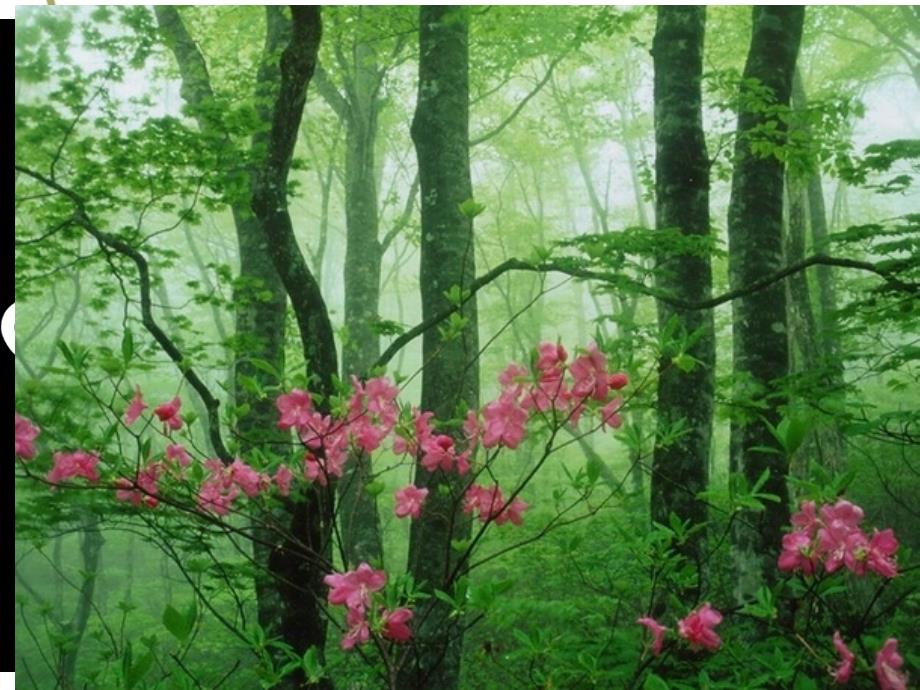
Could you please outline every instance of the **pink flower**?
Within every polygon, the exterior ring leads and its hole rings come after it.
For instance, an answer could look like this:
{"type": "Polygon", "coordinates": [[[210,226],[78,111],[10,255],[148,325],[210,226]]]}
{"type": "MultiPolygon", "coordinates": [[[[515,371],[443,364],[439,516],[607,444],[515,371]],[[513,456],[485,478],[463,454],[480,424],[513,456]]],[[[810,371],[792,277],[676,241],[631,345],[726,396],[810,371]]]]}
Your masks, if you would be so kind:
{"type": "Polygon", "coordinates": [[[628,375],[622,372],[619,372],[608,375],[608,387],[613,390],[618,390],[628,385],[629,381],[628,375]]]}
{"type": "Polygon", "coordinates": [[[479,442],[482,432],[478,412],[474,409],[469,409],[463,425],[464,436],[468,442],[469,449],[475,449],[479,442]]]}
{"type": "Polygon", "coordinates": [[[337,455],[332,460],[319,458],[308,452],[305,457],[304,469],[304,473],[307,480],[313,482],[318,482],[322,487],[327,485],[329,476],[334,476],[342,478],[344,469],[343,467],[346,457],[337,455]]]}
{"type": "Polygon", "coordinates": [[[592,343],[587,349],[586,354],[577,357],[568,370],[575,381],[571,392],[577,397],[582,398],[591,397],[599,401],[603,401],[607,398],[608,384],[608,375],[606,369],[606,356],[592,343]]]}
{"type": "Polygon", "coordinates": [[[800,511],[791,517],[791,523],[799,530],[804,532],[812,537],[818,526],[818,521],[816,505],[814,501],[805,501],[800,504],[800,511]]]}
{"type": "Polygon", "coordinates": [[[339,574],[335,573],[324,577],[324,581],[330,588],[328,595],[328,603],[339,605],[343,604],[350,609],[358,610],[364,612],[370,604],[370,594],[380,590],[386,585],[388,575],[383,571],[376,571],[368,563],[362,563],[354,570],[339,574]]]}
{"type": "Polygon", "coordinates": [[[400,390],[385,377],[369,378],[363,386],[357,378],[352,376],[354,391],[349,405],[350,413],[356,415],[367,414],[373,417],[377,423],[392,427],[396,423],[399,411],[395,402],[400,390]]]}
{"type": "Polygon", "coordinates": [[[602,428],[609,427],[612,429],[619,429],[623,423],[622,417],[618,413],[622,406],[623,402],[622,398],[618,397],[612,400],[603,407],[601,411],[602,428]]]}
{"type": "Polygon", "coordinates": [[[654,619],[648,616],[639,618],[636,622],[641,625],[645,626],[653,637],[651,650],[655,656],[661,654],[665,633],[667,628],[659,623],[654,619]]]}
{"type": "Polygon", "coordinates": [[[866,565],[868,569],[884,577],[893,578],[897,573],[897,566],[893,557],[899,546],[892,529],[887,529],[880,532],[876,530],[869,542],[866,555],[866,565]]]}
{"type": "Polygon", "coordinates": [[[148,406],[143,399],[141,391],[139,386],[135,386],[135,394],[124,413],[124,422],[126,426],[130,426],[139,418],[142,413],[148,406]]]}
{"type": "Polygon", "coordinates": [[[523,511],[527,509],[528,503],[517,497],[506,506],[500,487],[496,485],[489,487],[474,484],[468,488],[465,495],[464,512],[469,514],[477,510],[479,519],[483,522],[494,521],[498,526],[510,522],[516,525],[521,525],[523,511]]]}
{"type": "Polygon", "coordinates": [[[572,395],[567,387],[561,370],[552,369],[541,374],[538,382],[529,388],[521,404],[522,408],[526,410],[536,409],[542,412],[554,409],[564,411],[568,408],[572,400],[572,395]]]}
{"type": "Polygon", "coordinates": [[[237,457],[229,467],[230,478],[248,497],[252,498],[269,488],[271,484],[271,478],[264,473],[260,473],[237,457]]]}
{"type": "Polygon", "coordinates": [[[233,480],[229,468],[224,467],[220,460],[214,459],[208,459],[203,464],[210,473],[199,489],[198,498],[199,508],[203,511],[208,511],[220,516],[226,515],[232,508],[234,502],[240,493],[240,489],[233,480]]]}
{"type": "Polygon", "coordinates": [[[30,420],[15,413],[15,454],[25,460],[30,460],[34,458],[37,453],[34,443],[34,441],[41,431],[39,427],[30,420]]]}
{"type": "Polygon", "coordinates": [[[839,520],[831,520],[818,529],[817,539],[818,549],[824,560],[824,568],[826,573],[833,573],[846,563],[848,567],[855,564],[855,559],[852,551],[866,542],[865,537],[858,528],[854,528],[839,520]]]}
{"type": "Polygon", "coordinates": [[[398,642],[406,642],[411,638],[412,634],[411,630],[407,624],[413,617],[413,611],[408,608],[403,607],[390,611],[383,611],[381,618],[383,626],[383,636],[391,640],[398,642]]]}
{"type": "Polygon", "coordinates": [[[722,622],[722,615],[705,602],[702,606],[678,622],[678,633],[683,637],[694,647],[701,646],[713,651],[717,650],[721,644],[721,639],[712,629],[722,622]]]}
{"type": "Polygon", "coordinates": [[[494,521],[496,525],[502,525],[508,522],[518,526],[522,525],[523,519],[523,513],[530,505],[518,497],[516,497],[496,516],[494,521]]]}
{"type": "Polygon", "coordinates": [[[841,660],[833,674],[835,683],[843,685],[848,683],[852,673],[855,656],[848,648],[843,641],[839,631],[835,631],[833,638],[833,643],[841,658],[841,660]]]}
{"type": "Polygon", "coordinates": [[[154,412],[159,419],[171,430],[180,430],[184,422],[179,414],[179,410],[181,406],[181,401],[178,395],[173,400],[163,404],[155,408],[154,412]]]}
{"type": "Polygon", "coordinates": [[[433,472],[440,467],[445,472],[450,472],[454,465],[456,460],[456,451],[453,440],[450,436],[444,435],[438,435],[429,437],[422,446],[422,450],[424,454],[421,459],[421,464],[428,472],[433,472]]]}
{"type": "Polygon", "coordinates": [[[420,448],[431,435],[432,431],[430,425],[430,421],[433,416],[433,412],[420,412],[417,408],[413,408],[412,412],[413,418],[414,438],[407,437],[402,433],[398,431],[393,444],[393,452],[397,454],[417,454],[420,448]]]}
{"type": "Polygon", "coordinates": [[[903,659],[897,650],[898,641],[894,638],[889,638],[878,653],[876,657],[875,666],[876,677],[879,684],[880,690],[907,690],[907,675],[899,670],[903,664],[903,659]]]}
{"type": "Polygon", "coordinates": [[[863,510],[858,506],[853,504],[842,498],[832,506],[821,506],[821,520],[828,526],[838,524],[852,530],[856,529],[863,518],[863,510]]]}
{"type": "Polygon", "coordinates": [[[185,448],[180,444],[169,444],[166,448],[166,457],[168,461],[178,463],[179,466],[183,468],[187,467],[191,462],[191,457],[185,448]]]}
{"type": "Polygon", "coordinates": [[[162,468],[159,463],[151,463],[137,474],[135,482],[123,477],[116,479],[116,500],[129,502],[136,506],[144,504],[151,508],[155,508],[159,502],[156,496],[158,492],[158,483],[162,468]]]}
{"type": "Polygon", "coordinates": [[[54,453],[53,458],[54,465],[47,475],[47,481],[54,484],[76,477],[84,477],[93,484],[99,480],[98,464],[99,458],[97,454],[78,450],[71,453],[61,452],[54,453]]]}
{"type": "Polygon", "coordinates": [[[276,471],[274,477],[274,481],[279,491],[282,496],[288,496],[290,492],[290,486],[293,478],[293,474],[289,468],[285,465],[280,465],[276,471]]]}
{"type": "Polygon", "coordinates": [[[300,428],[307,425],[312,408],[312,401],[308,392],[295,388],[289,393],[280,395],[276,401],[276,407],[280,413],[278,428],[284,430],[292,428],[300,428]]]}
{"type": "Polygon", "coordinates": [[[527,368],[520,364],[512,362],[499,374],[498,380],[503,389],[511,391],[516,396],[519,394],[522,387],[522,383],[528,379],[530,373],[527,368]]]}
{"type": "Polygon", "coordinates": [[[364,385],[353,375],[352,380],[354,392],[349,402],[349,429],[352,439],[363,451],[370,453],[377,449],[396,424],[399,411],[395,402],[399,389],[384,377],[370,378],[364,385]]]}
{"type": "Polygon", "coordinates": [[[538,356],[536,366],[539,371],[544,373],[553,370],[560,371],[567,359],[568,355],[564,347],[560,344],[543,341],[537,348],[538,356]]]}
{"type": "Polygon", "coordinates": [[[397,517],[402,518],[409,516],[414,519],[419,519],[422,506],[429,492],[428,488],[420,488],[413,485],[409,485],[400,489],[395,492],[396,504],[394,511],[397,517]]]}
{"type": "Polygon", "coordinates": [[[490,448],[500,444],[508,448],[513,449],[519,445],[525,433],[524,425],[527,420],[527,413],[518,403],[514,396],[505,391],[497,400],[490,403],[483,408],[484,430],[482,442],[484,447],[490,448]]]}
{"type": "Polygon", "coordinates": [[[801,570],[807,575],[814,575],[817,559],[812,550],[812,539],[806,534],[798,531],[784,535],[782,542],[783,550],[778,557],[778,568],[783,571],[792,571],[801,570]]]}
{"type": "Polygon", "coordinates": [[[355,609],[349,608],[346,617],[346,622],[348,629],[340,642],[342,650],[351,650],[354,646],[366,643],[369,640],[370,634],[369,626],[363,609],[355,609]]]}

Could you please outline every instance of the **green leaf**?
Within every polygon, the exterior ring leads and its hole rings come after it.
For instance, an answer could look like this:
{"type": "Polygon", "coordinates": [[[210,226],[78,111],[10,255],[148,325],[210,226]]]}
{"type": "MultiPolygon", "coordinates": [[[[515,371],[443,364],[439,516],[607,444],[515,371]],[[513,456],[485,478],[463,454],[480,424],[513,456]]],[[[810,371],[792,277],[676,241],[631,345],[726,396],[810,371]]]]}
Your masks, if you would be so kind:
{"type": "Polygon", "coordinates": [[[171,605],[167,605],[162,617],[162,622],[167,629],[180,643],[184,643],[188,638],[192,630],[197,613],[194,602],[183,614],[171,605]]]}
{"type": "Polygon", "coordinates": [[[486,206],[475,202],[473,198],[469,198],[458,205],[460,212],[465,216],[472,219],[481,214],[485,210],[486,206]]]}
{"type": "Polygon", "coordinates": [[[434,589],[434,596],[438,599],[448,604],[453,608],[458,608],[457,604],[453,598],[447,593],[438,589],[434,589]]]}
{"type": "Polygon", "coordinates": [[[686,353],[682,353],[672,358],[672,363],[684,373],[689,373],[693,371],[697,364],[697,359],[686,353]]]}
{"type": "Polygon", "coordinates": [[[126,329],[123,335],[121,347],[122,356],[125,363],[129,362],[133,356],[135,349],[133,337],[132,333],[130,329],[126,329]]]}
{"type": "Polygon", "coordinates": [[[383,492],[385,488],[385,483],[379,480],[374,480],[374,481],[367,483],[364,488],[365,492],[370,496],[377,496],[383,492]]]}
{"type": "Polygon", "coordinates": [[[599,478],[602,466],[601,460],[595,457],[593,457],[588,459],[586,466],[586,474],[588,483],[593,485],[599,478]]]}
{"type": "Polygon", "coordinates": [[[307,649],[302,658],[301,665],[307,677],[308,682],[315,683],[324,677],[325,673],[320,657],[319,650],[316,646],[312,646],[307,649]]]}
{"type": "Polygon", "coordinates": [[[668,690],[669,686],[661,677],[653,673],[649,673],[643,685],[643,690],[668,690]]]}

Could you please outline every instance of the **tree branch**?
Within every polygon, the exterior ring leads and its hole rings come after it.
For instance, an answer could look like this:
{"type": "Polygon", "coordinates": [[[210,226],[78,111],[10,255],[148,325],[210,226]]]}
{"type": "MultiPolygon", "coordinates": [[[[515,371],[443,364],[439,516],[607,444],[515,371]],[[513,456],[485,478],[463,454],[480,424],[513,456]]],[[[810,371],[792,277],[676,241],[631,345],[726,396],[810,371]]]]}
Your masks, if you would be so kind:
{"type": "Polygon", "coordinates": [[[518,259],[509,259],[470,283],[460,302],[421,322],[395,339],[380,356],[370,369],[385,366],[400,349],[431,328],[436,326],[456,312],[481,289],[509,271],[517,271],[547,273],[553,272],[565,274],[577,278],[596,281],[652,297],[678,309],[690,311],[710,309],[744,296],[758,292],[787,277],[812,266],[821,265],[849,268],[870,272],[882,277],[891,289],[914,294],[920,291],[920,284],[902,282],[892,272],[868,262],[817,254],[813,255],[779,270],[751,284],[705,300],[697,301],[685,300],[639,282],[622,274],[601,272],[557,262],[545,262],[536,264],[518,259]]]}
{"type": "Polygon", "coordinates": [[[419,175],[416,171],[403,211],[392,227],[386,234],[381,242],[381,256],[385,253],[393,241],[408,224],[411,218],[419,189],[419,175]]]}
{"type": "Polygon", "coordinates": [[[351,109],[348,102],[331,81],[328,75],[321,64],[317,63],[313,76],[313,80],[320,95],[342,121],[348,121],[351,117],[351,109]]]}
{"type": "Polygon", "coordinates": [[[516,118],[531,99],[538,94],[551,78],[556,67],[568,53],[564,53],[554,59],[550,64],[545,75],[501,123],[491,130],[481,135],[470,140],[469,146],[472,147],[482,143],[498,135],[502,131],[516,118]]]}
{"type": "Polygon", "coordinates": [[[74,205],[75,209],[72,219],[73,223],[79,226],[96,239],[99,244],[115,251],[131,259],[136,265],[138,272],[142,321],[146,329],[177,366],[191,386],[198,394],[208,411],[209,436],[219,458],[227,465],[234,460],[223,443],[218,412],[220,403],[212,394],[203,381],[185,360],[183,354],[157,323],[152,315],[151,286],[148,261],[140,252],[121,239],[99,229],[85,211],[85,203],[81,196],[44,175],[16,163],[15,169],[67,197],[74,205]]]}

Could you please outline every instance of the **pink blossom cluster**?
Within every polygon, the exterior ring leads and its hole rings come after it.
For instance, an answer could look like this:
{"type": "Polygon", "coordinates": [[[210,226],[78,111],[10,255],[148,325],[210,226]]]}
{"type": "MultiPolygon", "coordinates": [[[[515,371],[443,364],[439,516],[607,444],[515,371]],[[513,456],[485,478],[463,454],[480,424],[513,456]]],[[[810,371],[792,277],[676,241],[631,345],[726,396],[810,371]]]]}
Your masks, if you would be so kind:
{"type": "Polygon", "coordinates": [[[528,508],[528,504],[517,496],[511,502],[506,502],[498,485],[484,486],[474,484],[468,488],[465,495],[464,512],[468,514],[476,511],[480,520],[484,522],[493,521],[497,526],[510,522],[516,525],[521,525],[523,512],[528,508]]]}
{"type": "Polygon", "coordinates": [[[421,514],[421,510],[429,492],[428,488],[420,488],[413,485],[409,485],[400,489],[395,492],[395,505],[394,512],[397,517],[402,518],[409,516],[414,519],[418,519],[421,514]]]}
{"type": "Polygon", "coordinates": [[[91,483],[97,483],[100,478],[98,467],[99,457],[96,453],[80,450],[72,452],[56,452],[53,456],[53,466],[46,478],[49,483],[56,484],[79,477],[83,477],[91,483]]]}
{"type": "Polygon", "coordinates": [[[373,594],[383,589],[387,581],[387,574],[381,570],[374,570],[368,563],[361,563],[355,570],[327,575],[323,581],[329,586],[328,603],[335,605],[344,605],[346,609],[346,621],[347,629],[341,640],[342,649],[347,650],[369,641],[372,629],[387,639],[397,642],[404,642],[410,640],[412,634],[408,623],[413,617],[413,611],[405,606],[390,610],[374,602],[373,594]],[[373,619],[368,615],[373,612],[373,619]]]}
{"type": "MultiPolygon", "coordinates": [[[[308,481],[317,483],[323,486],[327,485],[330,476],[341,477],[344,471],[344,465],[348,455],[349,431],[345,423],[334,421],[330,415],[325,415],[314,409],[310,394],[300,389],[294,389],[290,392],[280,395],[276,401],[276,406],[280,414],[278,425],[281,430],[295,429],[307,449],[304,458],[303,474],[308,481]]],[[[358,425],[353,436],[360,439],[363,448],[370,447],[374,434],[369,431],[371,425],[367,421],[358,425]]],[[[352,399],[352,407],[360,397],[357,393],[352,399]]]]}
{"type": "MultiPolygon", "coordinates": [[[[176,431],[181,429],[184,423],[180,413],[181,403],[180,397],[176,396],[171,400],[154,408],[154,415],[163,423],[165,432],[176,431]]],[[[135,392],[123,415],[123,421],[126,426],[132,426],[149,406],[144,400],[142,392],[139,386],[135,386],[135,392]]]]}
{"type": "Polygon", "coordinates": [[[801,503],[800,511],[792,516],[793,531],[783,537],[781,552],[778,559],[778,568],[783,571],[814,575],[822,564],[825,573],[833,573],[843,566],[860,577],[871,571],[890,579],[898,573],[894,557],[899,545],[892,530],[874,531],[871,537],[867,536],[859,526],[864,516],[863,509],[841,498],[834,505],[826,504],[818,508],[813,500],[801,503]]]}
{"type": "Polygon", "coordinates": [[[257,471],[241,459],[237,458],[229,465],[224,465],[219,459],[206,459],[203,464],[208,473],[199,490],[198,501],[200,509],[222,516],[227,514],[233,507],[234,501],[242,494],[250,498],[254,498],[267,491],[275,484],[281,495],[287,495],[293,475],[288,468],[282,465],[272,477],[266,473],[257,471]]]}
{"type": "Polygon", "coordinates": [[[573,425],[577,425],[582,415],[590,407],[598,407],[602,428],[617,428],[623,424],[618,412],[624,401],[612,394],[628,384],[628,377],[622,372],[608,372],[606,357],[594,343],[567,365],[568,351],[559,343],[541,342],[538,347],[533,373],[520,364],[512,363],[499,375],[499,382],[502,388],[498,399],[486,405],[482,411],[482,445],[487,448],[502,446],[513,449],[519,445],[525,435],[525,424],[532,413],[556,412],[573,425]]]}
{"type": "Polygon", "coordinates": [[[134,481],[126,478],[118,478],[115,483],[117,488],[116,495],[117,500],[131,503],[136,506],[145,505],[154,509],[159,503],[157,496],[159,492],[158,482],[164,465],[154,462],[149,464],[144,468],[138,471],[134,481]]]}
{"type": "MultiPolygon", "coordinates": [[[[718,650],[721,645],[721,638],[713,629],[723,621],[722,614],[707,602],[703,604],[678,622],[678,635],[687,641],[692,649],[703,648],[713,651],[718,650]]],[[[651,649],[654,655],[659,655],[662,651],[667,628],[650,616],[637,618],[637,623],[647,628],[652,637],[651,649]]]]}
{"type": "Polygon", "coordinates": [[[15,455],[25,460],[31,460],[36,456],[37,452],[34,442],[37,437],[40,433],[40,428],[27,418],[15,413],[15,455]]]}
{"type": "MultiPolygon", "coordinates": [[[[880,690],[907,690],[908,675],[900,670],[903,665],[903,658],[897,651],[898,641],[894,638],[889,638],[875,656],[875,674],[880,690]]],[[[839,663],[832,673],[835,684],[844,685],[849,683],[856,657],[843,640],[838,630],[834,632],[833,639],[833,644],[840,658],[839,663]]]]}
{"type": "Polygon", "coordinates": [[[430,422],[433,416],[432,412],[422,412],[416,408],[412,409],[412,429],[397,429],[392,451],[398,455],[418,455],[421,466],[427,471],[432,473],[440,469],[444,472],[456,471],[460,475],[466,474],[470,468],[470,458],[475,445],[467,435],[468,448],[460,453],[457,448],[454,440],[450,435],[434,433],[430,422]]]}

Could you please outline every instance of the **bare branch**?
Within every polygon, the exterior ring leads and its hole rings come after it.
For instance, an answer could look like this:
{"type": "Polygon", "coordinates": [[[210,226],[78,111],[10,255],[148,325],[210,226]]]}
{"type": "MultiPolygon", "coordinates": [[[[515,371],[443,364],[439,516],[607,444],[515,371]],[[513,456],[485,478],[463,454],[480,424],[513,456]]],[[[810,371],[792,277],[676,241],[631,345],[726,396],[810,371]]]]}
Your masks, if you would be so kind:
{"type": "Polygon", "coordinates": [[[738,298],[758,292],[789,276],[812,266],[821,265],[849,268],[870,272],[882,277],[890,288],[915,295],[920,289],[920,284],[902,282],[890,271],[867,262],[818,254],[811,256],[777,271],[751,284],[702,301],[685,300],[644,284],[621,274],[601,272],[556,262],[532,263],[518,259],[509,259],[475,280],[469,285],[461,301],[413,327],[395,339],[381,355],[371,368],[384,367],[401,348],[431,328],[436,326],[456,312],[481,289],[505,273],[513,270],[529,272],[556,272],[587,280],[593,280],[654,298],[679,309],[690,311],[710,309],[738,298]]]}
{"type": "Polygon", "coordinates": [[[185,359],[182,353],[152,317],[151,286],[148,261],[139,251],[118,237],[101,230],[92,222],[85,209],[85,203],[80,195],[45,176],[24,166],[16,164],[15,169],[31,177],[37,181],[67,197],[76,206],[71,221],[94,237],[101,246],[115,251],[131,259],[135,264],[138,271],[142,322],[146,329],[178,367],[188,382],[201,398],[208,411],[209,435],[218,456],[222,461],[228,464],[234,461],[223,443],[218,412],[220,403],[185,359]]]}

